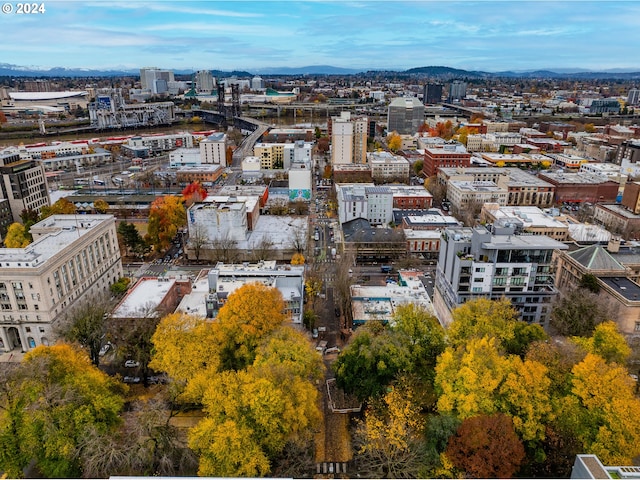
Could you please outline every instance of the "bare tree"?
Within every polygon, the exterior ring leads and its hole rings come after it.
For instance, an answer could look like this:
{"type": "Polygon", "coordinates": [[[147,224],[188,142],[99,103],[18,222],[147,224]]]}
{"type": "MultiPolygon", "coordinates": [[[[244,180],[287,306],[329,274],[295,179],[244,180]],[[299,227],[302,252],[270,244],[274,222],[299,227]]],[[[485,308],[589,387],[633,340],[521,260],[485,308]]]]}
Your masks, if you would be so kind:
{"type": "Polygon", "coordinates": [[[211,241],[212,248],[211,248],[214,260],[223,262],[224,263],[233,263],[238,260],[239,255],[238,246],[238,242],[234,239],[230,238],[228,232],[221,237],[211,241]]]}
{"type": "Polygon", "coordinates": [[[336,263],[334,287],[335,302],[338,304],[345,317],[345,322],[349,327],[352,321],[351,314],[351,296],[350,287],[353,282],[353,273],[349,273],[355,263],[353,254],[343,255],[342,261],[336,263]]]}
{"type": "Polygon", "coordinates": [[[189,244],[192,248],[196,261],[199,261],[201,253],[202,247],[205,246],[209,239],[207,230],[205,226],[197,222],[190,230],[189,239],[189,244]]]}
{"type": "Polygon", "coordinates": [[[107,325],[106,320],[108,314],[111,310],[112,306],[106,296],[99,296],[89,299],[85,299],[74,308],[69,309],[66,316],[57,327],[57,334],[61,337],[70,342],[76,342],[86,349],[93,364],[97,366],[100,364],[100,350],[106,342],[107,325]]]}
{"type": "Polygon", "coordinates": [[[307,233],[304,228],[300,227],[294,229],[293,234],[290,241],[293,249],[298,253],[304,253],[308,243],[307,240],[307,233]]]}
{"type": "Polygon", "coordinates": [[[272,258],[274,251],[274,243],[264,234],[258,243],[252,247],[252,255],[251,260],[254,261],[269,260],[272,258]]]}

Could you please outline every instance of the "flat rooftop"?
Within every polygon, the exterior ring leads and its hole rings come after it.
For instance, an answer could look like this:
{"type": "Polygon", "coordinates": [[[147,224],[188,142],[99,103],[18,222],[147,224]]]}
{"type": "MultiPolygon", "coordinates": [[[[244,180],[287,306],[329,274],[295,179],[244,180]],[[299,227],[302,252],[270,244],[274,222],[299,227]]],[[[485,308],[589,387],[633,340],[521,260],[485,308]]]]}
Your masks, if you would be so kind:
{"type": "Polygon", "coordinates": [[[0,266],[11,268],[39,268],[52,257],[61,251],[69,247],[75,242],[89,233],[104,222],[113,222],[115,218],[111,215],[53,215],[38,223],[33,226],[34,242],[24,248],[0,248],[0,266]]]}
{"type": "Polygon", "coordinates": [[[156,310],[159,305],[176,282],[176,278],[160,277],[143,277],[137,282],[114,311],[111,316],[114,318],[139,318],[154,317],[159,314],[156,310]]]}
{"type": "Polygon", "coordinates": [[[599,277],[600,280],[610,288],[629,301],[640,301],[640,285],[632,281],[625,277],[599,277]]]}

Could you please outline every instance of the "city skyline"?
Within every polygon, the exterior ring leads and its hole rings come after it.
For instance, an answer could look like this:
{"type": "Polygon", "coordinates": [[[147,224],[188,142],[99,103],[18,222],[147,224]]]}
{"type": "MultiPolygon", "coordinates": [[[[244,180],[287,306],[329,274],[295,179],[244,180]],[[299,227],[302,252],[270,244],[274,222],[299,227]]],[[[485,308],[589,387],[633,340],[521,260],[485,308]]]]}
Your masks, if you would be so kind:
{"type": "Polygon", "coordinates": [[[343,4],[336,1],[274,2],[270,1],[223,2],[201,1],[109,2],[65,1],[51,0],[44,3],[45,12],[28,14],[2,13],[0,22],[6,41],[0,43],[0,63],[39,68],[135,69],[147,66],[180,70],[218,69],[258,71],[265,68],[322,65],[355,69],[403,69],[431,65],[444,65],[455,68],[489,71],[551,69],[640,69],[634,50],[640,42],[640,2],[521,1],[443,2],[417,0],[405,2],[360,1],[343,4]]]}

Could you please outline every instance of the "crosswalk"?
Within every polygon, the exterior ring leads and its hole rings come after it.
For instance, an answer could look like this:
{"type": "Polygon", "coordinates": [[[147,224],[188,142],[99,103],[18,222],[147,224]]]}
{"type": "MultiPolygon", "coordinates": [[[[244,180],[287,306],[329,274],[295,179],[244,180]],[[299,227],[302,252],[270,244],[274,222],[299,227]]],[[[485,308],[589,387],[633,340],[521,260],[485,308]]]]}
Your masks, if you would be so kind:
{"type": "Polygon", "coordinates": [[[347,462],[322,462],[316,464],[316,474],[320,475],[325,474],[342,474],[347,473],[347,462]]]}

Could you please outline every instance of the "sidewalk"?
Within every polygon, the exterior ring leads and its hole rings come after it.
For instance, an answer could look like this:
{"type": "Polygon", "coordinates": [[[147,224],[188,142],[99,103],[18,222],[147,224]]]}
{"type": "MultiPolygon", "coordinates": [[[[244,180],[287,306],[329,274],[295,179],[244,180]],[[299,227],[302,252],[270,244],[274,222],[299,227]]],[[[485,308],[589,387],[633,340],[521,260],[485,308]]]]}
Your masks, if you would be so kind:
{"type": "Polygon", "coordinates": [[[10,352],[0,354],[0,363],[13,362],[21,362],[25,354],[17,349],[16,349],[10,352]]]}

